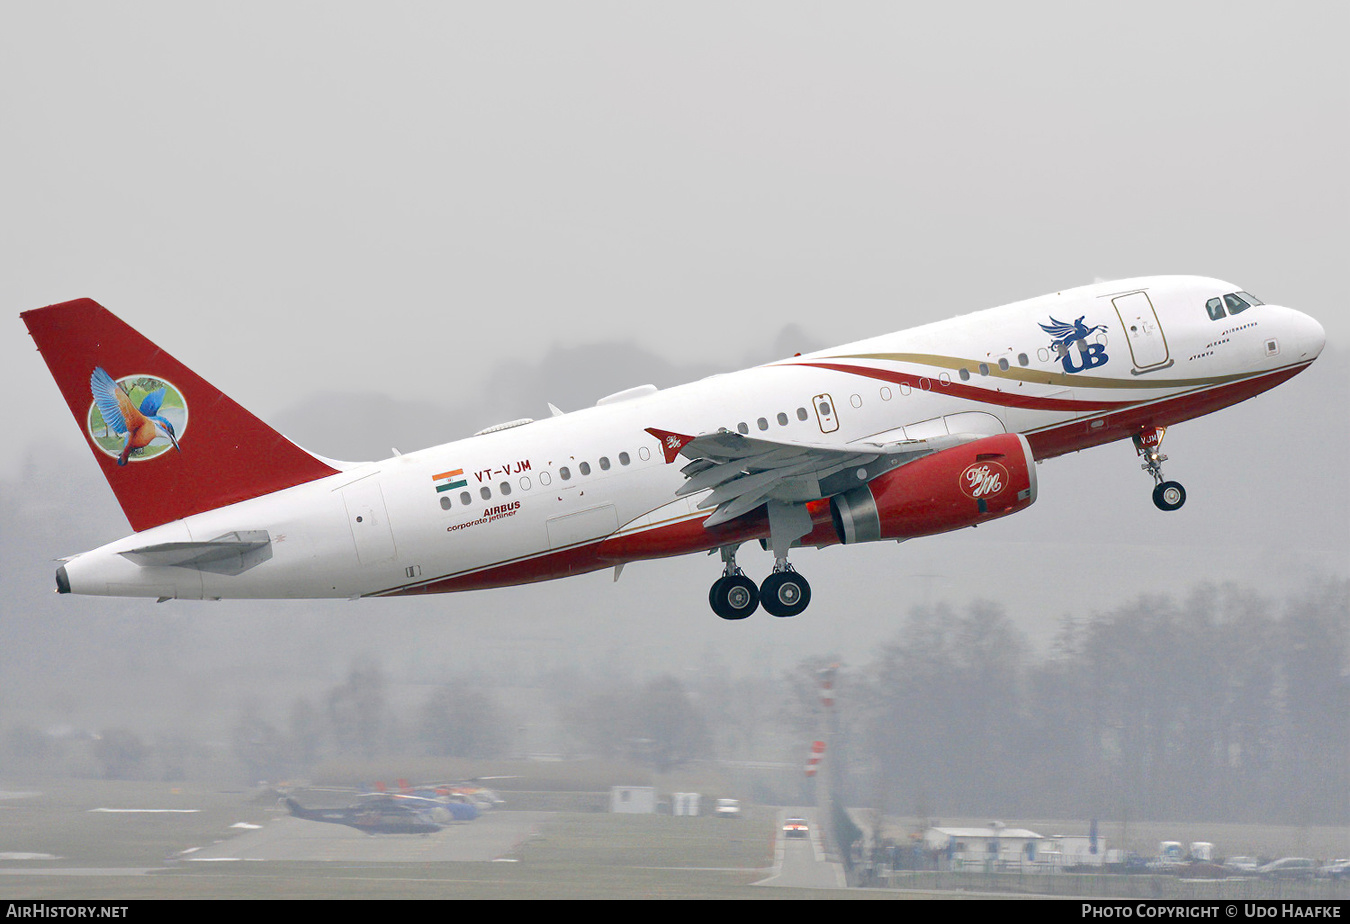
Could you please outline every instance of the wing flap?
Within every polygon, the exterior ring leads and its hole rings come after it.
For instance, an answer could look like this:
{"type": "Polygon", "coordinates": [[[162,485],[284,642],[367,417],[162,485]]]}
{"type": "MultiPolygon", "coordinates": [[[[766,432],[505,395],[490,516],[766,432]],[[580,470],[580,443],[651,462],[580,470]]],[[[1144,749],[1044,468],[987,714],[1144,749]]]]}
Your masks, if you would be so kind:
{"type": "Polygon", "coordinates": [[[759,471],[753,474],[746,474],[735,470],[731,472],[732,477],[713,489],[709,495],[698,503],[699,509],[719,505],[751,493],[766,494],[770,493],[777,482],[813,470],[816,466],[815,461],[807,459],[791,465],[759,471]]]}

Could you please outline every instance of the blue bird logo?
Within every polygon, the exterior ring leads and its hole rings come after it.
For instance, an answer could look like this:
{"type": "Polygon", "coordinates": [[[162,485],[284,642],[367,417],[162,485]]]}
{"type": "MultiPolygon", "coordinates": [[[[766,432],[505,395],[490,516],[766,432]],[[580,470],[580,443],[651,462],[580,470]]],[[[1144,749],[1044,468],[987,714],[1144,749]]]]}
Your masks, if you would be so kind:
{"type": "Polygon", "coordinates": [[[182,429],[186,427],[186,405],[177,389],[159,379],[146,376],[129,376],[117,381],[101,367],[96,367],[91,374],[90,384],[93,400],[89,414],[89,432],[96,445],[105,452],[116,457],[119,466],[153,457],[170,447],[181,452],[178,440],[182,429]],[[140,389],[144,394],[138,405],[132,398],[132,389],[140,389]],[[180,420],[177,427],[169,416],[170,412],[180,420]],[[168,441],[154,445],[157,440],[168,441]]]}

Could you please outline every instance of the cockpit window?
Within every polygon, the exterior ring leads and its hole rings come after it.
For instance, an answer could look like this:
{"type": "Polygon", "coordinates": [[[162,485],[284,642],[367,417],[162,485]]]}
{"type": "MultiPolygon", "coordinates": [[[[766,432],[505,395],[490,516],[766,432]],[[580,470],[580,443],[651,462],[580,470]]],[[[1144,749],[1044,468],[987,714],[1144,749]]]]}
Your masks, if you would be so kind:
{"type": "Polygon", "coordinates": [[[1206,309],[1211,320],[1219,320],[1226,316],[1221,299],[1217,297],[1209,299],[1206,303],[1206,309]]]}
{"type": "Polygon", "coordinates": [[[1246,292],[1238,292],[1237,295],[1244,300],[1251,306],[1259,306],[1265,303],[1246,292]]]}
{"type": "Polygon", "coordinates": [[[1229,294],[1224,296],[1224,302],[1230,314],[1235,315],[1247,309],[1251,305],[1236,294],[1229,294]]]}

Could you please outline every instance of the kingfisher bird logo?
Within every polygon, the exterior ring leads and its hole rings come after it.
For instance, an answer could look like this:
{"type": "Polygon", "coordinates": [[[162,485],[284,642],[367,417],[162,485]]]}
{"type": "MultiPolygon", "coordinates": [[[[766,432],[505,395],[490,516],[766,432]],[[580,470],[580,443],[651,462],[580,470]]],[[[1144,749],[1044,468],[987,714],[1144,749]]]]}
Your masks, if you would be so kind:
{"type": "Polygon", "coordinates": [[[87,430],[92,441],[99,450],[117,459],[118,466],[124,466],[130,461],[145,461],[156,457],[171,447],[181,452],[179,442],[187,427],[188,411],[186,402],[178,389],[160,378],[143,374],[124,376],[116,380],[100,366],[91,373],[90,385],[93,398],[87,416],[87,430]]]}
{"type": "Polygon", "coordinates": [[[1075,373],[1103,365],[1109,360],[1104,344],[1086,341],[1088,337],[1097,332],[1107,333],[1106,325],[1095,325],[1089,328],[1085,323],[1085,315],[1070,323],[1060,321],[1051,316],[1049,324],[1039,324],[1040,328],[1051,336],[1051,349],[1059,358],[1066,373],[1075,373]]]}

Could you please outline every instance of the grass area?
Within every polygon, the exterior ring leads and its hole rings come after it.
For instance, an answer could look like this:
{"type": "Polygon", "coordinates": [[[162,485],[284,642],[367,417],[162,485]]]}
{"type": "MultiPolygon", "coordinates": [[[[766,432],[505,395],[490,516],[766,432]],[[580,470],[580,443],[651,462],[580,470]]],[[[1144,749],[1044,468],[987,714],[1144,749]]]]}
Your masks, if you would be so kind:
{"type": "Polygon", "coordinates": [[[328,864],[269,863],[265,864],[236,864],[220,868],[138,876],[56,878],[33,876],[0,878],[0,896],[9,899],[286,899],[485,899],[801,898],[816,894],[801,890],[754,887],[714,873],[572,867],[536,868],[514,864],[439,864],[429,867],[408,864],[380,867],[341,868],[328,864]]]}
{"type": "Polygon", "coordinates": [[[748,811],[747,816],[737,820],[702,817],[690,818],[659,815],[559,815],[540,836],[523,847],[520,859],[532,867],[584,866],[640,868],[692,867],[730,872],[744,879],[757,879],[772,862],[773,816],[771,810],[748,811]]]}
{"type": "MultiPolygon", "coordinates": [[[[0,859],[0,899],[276,899],[501,898],[527,899],[662,898],[900,898],[943,893],[858,890],[819,891],[756,886],[772,863],[776,813],[772,808],[749,806],[738,820],[560,810],[504,862],[232,862],[186,863],[176,859],[182,852],[234,837],[237,823],[265,824],[277,817],[274,796],[202,785],[63,780],[44,783],[39,794],[16,797],[0,794],[0,852],[49,855],[52,859],[0,859]],[[189,813],[97,812],[96,808],[195,809],[189,813]]],[[[910,889],[950,889],[948,896],[1009,889],[1008,877],[911,877],[895,884],[910,889]]],[[[1316,840],[1308,829],[1220,830],[1219,844],[1259,845],[1316,840]]],[[[1081,884],[1100,895],[1116,891],[1111,881],[1097,879],[1019,884],[1032,892],[1081,884]]],[[[600,782],[588,773],[551,782],[568,795],[600,782]]],[[[1150,878],[1130,877],[1120,888],[1155,888],[1150,878]]],[[[539,786],[532,798],[549,792],[539,780],[521,781],[520,787],[539,786]]],[[[1152,838],[1159,835],[1138,825],[1131,835],[1152,838]]]]}
{"type": "MultiPolygon", "coordinates": [[[[270,817],[271,802],[258,803],[254,793],[191,785],[91,780],[66,780],[43,784],[37,795],[0,800],[0,851],[49,854],[56,858],[47,864],[59,867],[103,866],[130,867],[160,866],[181,850],[230,836],[230,825],[242,821],[260,823],[270,817]],[[174,810],[169,812],[126,811],[137,810],[174,810]]],[[[6,868],[14,868],[15,862],[4,862],[6,868]]]]}
{"type": "Polygon", "coordinates": [[[812,893],[752,887],[772,861],[774,810],[753,808],[738,820],[598,813],[559,813],[511,858],[515,862],[360,864],[283,862],[173,863],[179,852],[230,837],[236,822],[263,823],[275,816],[273,802],[250,793],[148,783],[61,780],[34,796],[0,800],[0,850],[53,855],[50,860],[0,860],[0,897],[8,899],[481,898],[790,898],[812,893]],[[97,808],[192,808],[193,813],[114,813],[90,811],[97,808]]]}

